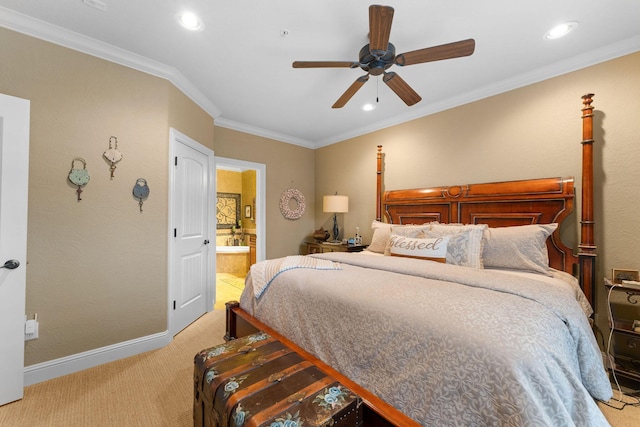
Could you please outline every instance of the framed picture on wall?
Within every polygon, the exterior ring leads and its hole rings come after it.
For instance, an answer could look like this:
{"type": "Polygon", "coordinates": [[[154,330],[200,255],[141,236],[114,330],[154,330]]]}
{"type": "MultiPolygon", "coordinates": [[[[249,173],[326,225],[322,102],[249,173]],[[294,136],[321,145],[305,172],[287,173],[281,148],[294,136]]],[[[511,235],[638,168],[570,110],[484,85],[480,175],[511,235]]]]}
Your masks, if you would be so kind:
{"type": "Polygon", "coordinates": [[[244,210],[244,217],[247,218],[251,218],[252,216],[252,209],[251,205],[245,205],[244,210]]]}
{"type": "Polygon", "coordinates": [[[241,195],[236,193],[227,193],[217,192],[217,199],[216,213],[217,225],[217,229],[230,229],[233,227],[237,226],[241,213],[241,195]]]}

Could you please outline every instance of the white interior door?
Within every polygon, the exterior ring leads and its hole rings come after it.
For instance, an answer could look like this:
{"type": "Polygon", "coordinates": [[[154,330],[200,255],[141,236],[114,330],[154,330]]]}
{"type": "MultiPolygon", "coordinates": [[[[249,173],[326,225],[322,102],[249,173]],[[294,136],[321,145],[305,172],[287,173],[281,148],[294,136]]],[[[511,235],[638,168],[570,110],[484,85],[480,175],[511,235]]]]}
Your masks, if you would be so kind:
{"type": "Polygon", "coordinates": [[[170,330],[175,335],[203,314],[213,309],[213,304],[215,297],[215,229],[214,225],[215,205],[215,176],[213,151],[171,128],[171,144],[170,201],[170,273],[170,330]]]}
{"type": "Polygon", "coordinates": [[[27,206],[29,151],[29,133],[30,101],[0,94],[0,266],[7,265],[0,270],[0,405],[23,398],[24,372],[24,339],[26,274],[27,206]]]}

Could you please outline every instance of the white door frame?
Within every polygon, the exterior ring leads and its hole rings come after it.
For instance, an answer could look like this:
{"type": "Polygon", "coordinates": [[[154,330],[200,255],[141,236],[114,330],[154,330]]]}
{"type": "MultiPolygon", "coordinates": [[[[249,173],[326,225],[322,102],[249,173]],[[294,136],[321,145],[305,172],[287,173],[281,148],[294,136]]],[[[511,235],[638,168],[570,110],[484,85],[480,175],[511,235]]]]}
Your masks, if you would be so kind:
{"type": "Polygon", "coordinates": [[[27,243],[28,187],[30,111],[30,101],[16,97],[0,94],[1,109],[0,114],[0,196],[0,237],[0,265],[4,265],[7,260],[16,260],[20,265],[14,269],[0,269],[0,405],[21,399],[24,392],[24,347],[26,288],[27,243]]]}
{"type": "MultiPolygon", "coordinates": [[[[216,179],[214,153],[212,150],[174,129],[170,127],[169,168],[168,225],[168,286],[168,302],[167,306],[168,314],[168,329],[173,337],[178,331],[174,331],[175,325],[173,315],[174,311],[171,302],[175,299],[172,293],[175,287],[173,269],[174,240],[173,235],[174,225],[173,202],[175,198],[175,169],[174,165],[175,149],[175,144],[183,144],[193,149],[208,155],[208,161],[209,175],[208,180],[209,184],[209,197],[207,201],[210,213],[208,216],[209,220],[208,227],[210,235],[209,240],[215,242],[215,232],[216,228],[215,213],[216,206],[215,187],[216,179]]],[[[206,288],[206,309],[208,313],[213,310],[215,295],[215,275],[216,267],[215,246],[211,244],[208,256],[209,268],[209,276],[208,285],[206,288]]]]}
{"type": "Polygon", "coordinates": [[[265,210],[266,190],[266,165],[264,164],[221,157],[215,157],[215,170],[219,167],[235,169],[242,171],[251,169],[256,171],[256,204],[255,208],[256,214],[255,218],[256,228],[256,262],[262,261],[266,259],[266,214],[265,210]]]}

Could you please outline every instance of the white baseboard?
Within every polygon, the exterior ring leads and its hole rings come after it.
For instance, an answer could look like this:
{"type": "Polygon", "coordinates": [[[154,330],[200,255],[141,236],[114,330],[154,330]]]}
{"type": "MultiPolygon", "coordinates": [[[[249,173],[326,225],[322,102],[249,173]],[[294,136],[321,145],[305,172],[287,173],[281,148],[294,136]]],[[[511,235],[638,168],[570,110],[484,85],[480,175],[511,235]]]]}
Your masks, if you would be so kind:
{"type": "Polygon", "coordinates": [[[24,374],[24,385],[28,386],[62,376],[100,365],[109,362],[132,356],[163,347],[169,344],[173,338],[167,329],[167,331],[135,339],[88,351],[41,363],[25,367],[24,374]]]}

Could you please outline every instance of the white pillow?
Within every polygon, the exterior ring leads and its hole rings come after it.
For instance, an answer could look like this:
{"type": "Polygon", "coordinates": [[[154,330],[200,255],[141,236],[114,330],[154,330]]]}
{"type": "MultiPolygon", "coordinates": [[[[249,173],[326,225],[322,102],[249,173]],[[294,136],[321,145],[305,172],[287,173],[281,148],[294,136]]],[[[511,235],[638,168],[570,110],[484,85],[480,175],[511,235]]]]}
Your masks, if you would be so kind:
{"type": "Polygon", "coordinates": [[[373,235],[370,243],[366,250],[378,253],[384,253],[391,233],[392,224],[385,223],[378,221],[374,220],[372,223],[373,235]]]}
{"type": "MultiPolygon", "coordinates": [[[[391,235],[395,234],[399,236],[409,237],[416,238],[424,238],[425,236],[424,232],[430,229],[430,224],[425,224],[423,225],[393,225],[391,228],[391,235]]],[[[384,255],[388,256],[391,255],[390,249],[390,245],[391,239],[389,239],[385,248],[384,255]]]]}
{"type": "Polygon", "coordinates": [[[476,268],[483,269],[483,261],[482,257],[483,251],[483,242],[484,232],[489,227],[485,224],[473,225],[432,223],[430,230],[424,232],[424,237],[432,237],[430,238],[450,236],[447,250],[446,263],[451,264],[476,268]]]}
{"type": "Polygon", "coordinates": [[[486,268],[501,268],[531,271],[548,275],[552,275],[549,263],[548,251],[546,243],[547,239],[558,227],[557,223],[549,224],[536,224],[520,226],[489,228],[485,233],[485,242],[483,252],[483,263],[486,268]]]}
{"type": "Polygon", "coordinates": [[[389,255],[388,251],[386,250],[392,230],[392,228],[398,232],[405,229],[410,232],[415,229],[429,228],[429,225],[401,225],[385,223],[375,220],[372,223],[373,234],[370,245],[368,246],[366,250],[373,252],[389,255]]]}
{"type": "Polygon", "coordinates": [[[407,237],[399,234],[391,233],[388,246],[389,250],[391,256],[396,256],[416,258],[437,261],[442,263],[446,262],[447,247],[450,237],[428,238],[428,239],[412,237],[407,237]]]}

